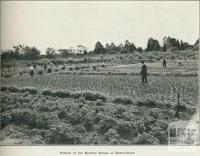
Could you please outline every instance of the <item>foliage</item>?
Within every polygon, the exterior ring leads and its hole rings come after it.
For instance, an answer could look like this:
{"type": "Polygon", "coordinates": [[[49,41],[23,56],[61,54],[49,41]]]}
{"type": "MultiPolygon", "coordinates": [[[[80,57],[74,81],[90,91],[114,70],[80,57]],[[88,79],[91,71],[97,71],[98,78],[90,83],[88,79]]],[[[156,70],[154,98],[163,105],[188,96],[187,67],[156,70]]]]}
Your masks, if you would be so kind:
{"type": "Polygon", "coordinates": [[[70,124],[62,123],[61,124],[55,125],[53,125],[51,129],[50,129],[48,134],[47,137],[47,143],[52,144],[75,144],[80,143],[80,138],[78,134],[74,132],[76,131],[74,129],[70,124]]]}
{"type": "Polygon", "coordinates": [[[35,47],[31,47],[23,45],[15,45],[17,46],[13,46],[13,49],[4,51],[2,54],[2,60],[18,59],[22,59],[31,60],[39,59],[40,57],[40,51],[35,47]]]}
{"type": "Polygon", "coordinates": [[[94,101],[99,100],[106,101],[106,96],[103,95],[99,93],[95,92],[91,92],[87,91],[88,92],[83,92],[82,95],[85,99],[85,100],[94,101]]]}
{"type": "Polygon", "coordinates": [[[105,49],[101,43],[102,42],[97,42],[95,45],[94,53],[96,54],[100,54],[103,53],[104,54],[105,53],[105,49]]]}
{"type": "Polygon", "coordinates": [[[126,121],[123,121],[119,122],[119,123],[116,129],[117,129],[118,134],[123,138],[129,138],[131,136],[132,130],[132,126],[130,122],[126,121]]]}
{"type": "Polygon", "coordinates": [[[131,97],[118,97],[116,98],[115,98],[113,102],[116,103],[121,103],[127,105],[133,104],[133,100],[131,99],[129,98],[131,97]]]}
{"type": "Polygon", "coordinates": [[[138,47],[137,50],[139,53],[143,52],[143,48],[142,47],[138,47]]]}
{"type": "Polygon", "coordinates": [[[130,41],[126,40],[123,47],[123,50],[129,52],[127,53],[133,52],[137,49],[136,48],[134,44],[129,42],[130,41]]]}
{"type": "Polygon", "coordinates": [[[100,128],[99,129],[100,133],[104,133],[103,134],[107,132],[110,128],[114,128],[117,124],[117,122],[114,118],[106,116],[105,115],[104,119],[101,120],[99,124],[100,124],[100,128]]]}
{"type": "Polygon", "coordinates": [[[149,38],[148,41],[147,45],[147,49],[145,50],[150,51],[156,51],[160,50],[160,45],[158,41],[152,38],[149,38]]]}
{"type": "Polygon", "coordinates": [[[43,74],[43,70],[39,70],[38,73],[38,75],[42,75],[43,74]]]}
{"type": "Polygon", "coordinates": [[[47,73],[52,73],[52,69],[50,68],[48,68],[47,73]]]}
{"type": "MultiPolygon", "coordinates": [[[[92,96],[92,100],[83,100],[84,95],[88,94],[88,91],[83,92],[70,92],[69,96],[67,96],[67,99],[62,99],[68,91],[64,90],[53,90],[49,89],[41,92],[37,89],[33,88],[22,88],[2,86],[1,88],[2,92],[1,97],[2,109],[1,125],[3,129],[9,128],[9,126],[13,125],[18,127],[23,135],[19,136],[22,138],[27,137],[34,144],[101,144],[167,144],[167,131],[168,123],[174,121],[174,116],[173,118],[174,111],[173,107],[166,107],[163,101],[158,101],[160,102],[147,100],[145,104],[138,105],[134,95],[132,101],[136,101],[133,105],[124,105],[120,103],[116,105],[111,99],[104,95],[106,97],[106,101],[100,100],[99,97],[103,97],[91,92],[88,95],[92,96]],[[94,94],[95,95],[94,99],[98,99],[94,103],[93,98],[94,94]]],[[[192,108],[188,105],[181,110],[180,117],[182,119],[189,119],[196,111],[188,112],[192,108]]],[[[169,104],[173,106],[173,103],[169,104]]]]}
{"type": "Polygon", "coordinates": [[[56,53],[55,49],[53,48],[48,47],[46,50],[46,54],[47,58],[54,58],[54,57],[56,53]]]}
{"type": "Polygon", "coordinates": [[[171,36],[166,37],[166,35],[163,39],[163,51],[166,51],[171,48],[177,48],[177,50],[184,50],[193,46],[189,45],[189,43],[185,42],[184,42],[181,40],[180,42],[178,39],[170,37],[171,36]]]}

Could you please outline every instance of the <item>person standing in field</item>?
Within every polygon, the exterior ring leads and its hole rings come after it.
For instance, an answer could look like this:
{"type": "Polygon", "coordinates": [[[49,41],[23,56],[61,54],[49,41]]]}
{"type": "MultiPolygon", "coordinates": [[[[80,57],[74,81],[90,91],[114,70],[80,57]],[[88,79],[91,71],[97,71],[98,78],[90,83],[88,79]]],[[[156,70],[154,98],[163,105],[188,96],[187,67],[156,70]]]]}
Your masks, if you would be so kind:
{"type": "Polygon", "coordinates": [[[167,60],[163,59],[163,68],[166,68],[166,61],[167,60]]]}
{"type": "Polygon", "coordinates": [[[48,69],[47,68],[47,65],[45,63],[44,65],[44,70],[48,69]]]}
{"type": "Polygon", "coordinates": [[[36,64],[33,64],[34,69],[36,69],[36,64]]]}
{"type": "Polygon", "coordinates": [[[34,74],[34,68],[31,64],[30,68],[30,72],[29,73],[32,78],[34,74]]]}
{"type": "Polygon", "coordinates": [[[145,83],[147,83],[147,66],[144,62],[143,60],[142,63],[142,68],[140,74],[142,77],[142,81],[143,85],[145,83]]]}

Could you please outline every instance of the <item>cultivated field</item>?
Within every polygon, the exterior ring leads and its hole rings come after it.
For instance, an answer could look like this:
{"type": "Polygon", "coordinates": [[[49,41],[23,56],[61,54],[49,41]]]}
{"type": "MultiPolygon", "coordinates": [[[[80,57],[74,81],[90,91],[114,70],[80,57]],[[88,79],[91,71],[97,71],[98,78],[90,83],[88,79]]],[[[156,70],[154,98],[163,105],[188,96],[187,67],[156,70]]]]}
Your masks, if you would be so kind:
{"type": "Polygon", "coordinates": [[[1,124],[2,128],[1,137],[1,144],[167,144],[167,127],[170,122],[180,120],[186,120],[191,119],[197,110],[198,100],[198,67],[197,60],[181,60],[182,65],[178,66],[179,59],[169,60],[166,69],[162,68],[162,64],[161,60],[146,61],[149,73],[147,85],[141,84],[141,78],[139,74],[141,67],[140,61],[136,60],[131,63],[126,59],[123,58],[116,61],[112,60],[87,63],[82,62],[74,63],[66,63],[53,66],[50,73],[47,69],[43,71],[43,66],[38,65],[32,78],[28,73],[28,68],[24,66],[19,68],[19,71],[15,70],[13,76],[6,76],[1,78],[1,103],[2,107],[1,111],[2,115],[1,124]],[[177,95],[180,93],[179,117],[175,116],[178,100],[177,95]],[[22,70],[22,74],[18,73],[22,70]]]}

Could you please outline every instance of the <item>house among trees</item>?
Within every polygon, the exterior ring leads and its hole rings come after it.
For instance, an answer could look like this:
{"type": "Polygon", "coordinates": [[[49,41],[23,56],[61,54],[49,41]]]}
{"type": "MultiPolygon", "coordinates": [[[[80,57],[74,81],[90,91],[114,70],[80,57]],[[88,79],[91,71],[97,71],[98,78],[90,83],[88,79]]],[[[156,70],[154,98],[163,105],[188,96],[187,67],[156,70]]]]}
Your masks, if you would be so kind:
{"type": "Polygon", "coordinates": [[[172,38],[169,36],[168,37],[164,37],[163,40],[164,44],[163,42],[164,46],[163,44],[163,51],[166,51],[172,48],[175,49],[173,48],[177,48],[177,50],[184,50],[190,47],[192,47],[188,42],[184,42],[181,40],[180,42],[178,39],[172,38]]]}

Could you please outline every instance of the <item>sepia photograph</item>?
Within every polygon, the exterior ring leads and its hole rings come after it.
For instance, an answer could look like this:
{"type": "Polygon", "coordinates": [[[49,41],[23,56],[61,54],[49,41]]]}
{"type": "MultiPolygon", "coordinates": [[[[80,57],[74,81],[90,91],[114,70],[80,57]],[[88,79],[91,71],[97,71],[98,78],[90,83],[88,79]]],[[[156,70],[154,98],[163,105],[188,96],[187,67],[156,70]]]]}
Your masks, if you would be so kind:
{"type": "MultiPolygon", "coordinates": [[[[192,146],[199,145],[199,82],[198,78],[199,46],[199,1],[28,1],[1,1],[1,33],[0,37],[1,62],[0,127],[0,146],[28,146],[36,145],[43,146],[60,145],[69,146],[73,145],[96,146],[167,146],[171,145],[192,146]]],[[[127,153],[108,153],[113,155],[128,154],[127,153]]]]}

